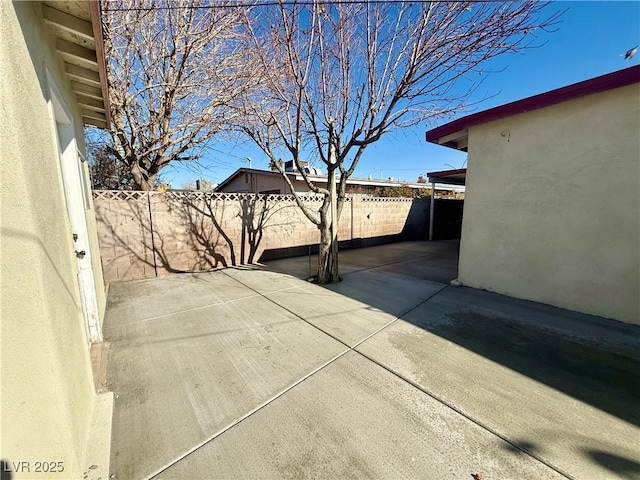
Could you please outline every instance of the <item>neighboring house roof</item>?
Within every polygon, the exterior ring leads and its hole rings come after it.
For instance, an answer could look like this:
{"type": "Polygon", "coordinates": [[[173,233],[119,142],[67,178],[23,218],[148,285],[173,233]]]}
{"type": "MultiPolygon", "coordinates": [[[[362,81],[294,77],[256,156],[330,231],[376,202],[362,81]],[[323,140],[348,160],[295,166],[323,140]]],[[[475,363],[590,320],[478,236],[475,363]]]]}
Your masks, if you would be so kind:
{"type": "Polygon", "coordinates": [[[216,186],[215,191],[219,192],[223,190],[227,184],[228,184],[241,174],[252,173],[270,176],[274,176],[281,177],[280,173],[266,170],[248,168],[240,168],[234,172],[228,177],[216,186]]]}
{"type": "MultiPolygon", "coordinates": [[[[414,188],[430,188],[429,184],[380,179],[373,179],[352,177],[347,180],[347,185],[356,185],[380,187],[408,186],[414,188]]],[[[218,192],[224,191],[225,186],[239,176],[246,173],[250,173],[269,176],[275,176],[280,177],[281,173],[265,170],[245,168],[244,167],[237,170],[215,187],[218,192]]],[[[313,182],[321,184],[327,182],[327,175],[314,175],[308,174],[307,178],[313,182]]],[[[304,181],[302,174],[295,172],[286,172],[292,181],[304,181]]],[[[445,185],[436,185],[437,190],[445,188],[445,185]]]]}
{"type": "Polygon", "coordinates": [[[466,185],[466,176],[467,168],[462,169],[458,169],[441,171],[427,173],[427,177],[431,181],[449,185],[466,185]]]}
{"type": "Polygon", "coordinates": [[[468,136],[468,128],[518,114],[542,108],[580,97],[621,87],[640,82],[640,65],[639,65],[550,91],[490,109],[461,118],[426,132],[426,141],[465,151],[467,150],[468,136]]]}
{"type": "Polygon", "coordinates": [[[63,61],[66,74],[76,95],[76,102],[80,106],[83,123],[107,129],[111,123],[110,114],[107,75],[99,0],[90,1],[45,1],[42,6],[44,19],[55,39],[55,47],[63,61]]]}

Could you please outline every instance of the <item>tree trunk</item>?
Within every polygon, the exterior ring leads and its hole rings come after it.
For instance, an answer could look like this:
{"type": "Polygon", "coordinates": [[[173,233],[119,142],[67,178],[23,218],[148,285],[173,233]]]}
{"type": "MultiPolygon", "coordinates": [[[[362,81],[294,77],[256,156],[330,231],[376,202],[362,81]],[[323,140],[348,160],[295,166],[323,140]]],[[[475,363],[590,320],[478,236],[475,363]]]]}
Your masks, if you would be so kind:
{"type": "Polygon", "coordinates": [[[154,189],[155,181],[155,177],[153,177],[145,180],[143,178],[139,184],[140,190],[148,191],[152,191],[154,189]]]}
{"type": "MultiPolygon", "coordinates": [[[[331,170],[329,180],[331,222],[330,231],[331,236],[330,247],[331,282],[336,283],[340,281],[338,267],[338,225],[337,194],[336,177],[335,170],[331,170]]],[[[332,163],[335,164],[335,151],[333,148],[331,154],[332,152],[334,158],[332,163]]]]}
{"type": "Polygon", "coordinates": [[[155,182],[156,175],[146,175],[136,162],[134,162],[131,167],[131,172],[139,190],[148,191],[153,190],[155,182]]]}
{"type": "Polygon", "coordinates": [[[323,207],[320,212],[321,220],[319,227],[320,231],[320,240],[318,256],[318,284],[336,283],[340,281],[339,277],[338,262],[338,247],[337,232],[338,228],[337,201],[335,177],[335,170],[328,171],[328,186],[330,194],[324,201],[329,203],[323,207]]]}
{"type": "Polygon", "coordinates": [[[332,263],[333,257],[331,249],[331,231],[329,222],[325,221],[319,225],[320,235],[320,239],[318,255],[318,284],[327,284],[332,283],[332,270],[333,272],[332,263]]]}

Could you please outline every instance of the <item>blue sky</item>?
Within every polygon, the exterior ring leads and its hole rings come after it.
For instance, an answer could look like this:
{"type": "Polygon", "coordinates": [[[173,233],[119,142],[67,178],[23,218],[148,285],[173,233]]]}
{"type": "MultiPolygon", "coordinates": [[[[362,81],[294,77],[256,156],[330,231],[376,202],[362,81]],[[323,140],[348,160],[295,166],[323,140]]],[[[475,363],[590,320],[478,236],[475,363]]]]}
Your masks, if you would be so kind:
{"type": "MultiPolygon", "coordinates": [[[[631,60],[624,60],[624,53],[640,43],[640,1],[573,1],[552,3],[550,9],[568,9],[557,26],[557,31],[540,38],[547,43],[538,48],[528,50],[523,53],[499,57],[490,64],[493,69],[506,69],[489,76],[475,94],[477,99],[487,98],[470,110],[457,116],[462,116],[635,65],[640,62],[640,53],[631,60]]],[[[438,125],[423,125],[391,133],[366,150],[354,175],[360,177],[388,178],[415,181],[420,174],[437,170],[463,167],[467,154],[427,143],[423,138],[426,130],[438,125]]],[[[170,167],[163,171],[164,181],[171,181],[173,188],[178,188],[183,184],[201,177],[217,183],[223,180],[239,167],[248,166],[247,157],[251,158],[252,167],[266,169],[268,164],[266,156],[250,144],[218,144],[214,142],[198,168],[170,167]]]]}

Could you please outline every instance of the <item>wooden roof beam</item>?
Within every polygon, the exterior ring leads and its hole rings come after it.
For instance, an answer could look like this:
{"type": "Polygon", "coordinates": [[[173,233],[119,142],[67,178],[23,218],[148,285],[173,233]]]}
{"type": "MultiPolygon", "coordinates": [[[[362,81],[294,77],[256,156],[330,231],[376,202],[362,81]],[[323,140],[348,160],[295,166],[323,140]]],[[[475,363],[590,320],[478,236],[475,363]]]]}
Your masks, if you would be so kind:
{"type": "Polygon", "coordinates": [[[86,66],[93,69],[97,67],[98,63],[95,51],[62,39],[58,39],[56,45],[56,50],[70,63],[79,62],[82,66],[86,66]]]}
{"type": "Polygon", "coordinates": [[[81,114],[84,119],[84,117],[88,118],[98,120],[105,122],[106,122],[106,117],[105,113],[95,111],[87,109],[88,108],[82,108],[81,110],[81,114]]]}
{"type": "Polygon", "coordinates": [[[98,111],[104,113],[105,110],[103,101],[100,99],[91,98],[80,95],[76,95],[77,101],[81,106],[91,110],[98,111]]]}
{"type": "Polygon", "coordinates": [[[56,9],[47,5],[43,5],[43,15],[45,22],[56,26],[64,30],[77,35],[84,39],[92,42],[94,41],[93,28],[91,22],[86,21],[56,9]]]}
{"type": "Polygon", "coordinates": [[[100,88],[95,86],[87,85],[88,84],[72,81],[71,84],[72,90],[76,93],[84,96],[89,97],[96,99],[102,100],[102,92],[100,88]]]}
{"type": "Polygon", "coordinates": [[[83,83],[100,87],[101,86],[99,73],[95,71],[91,70],[71,64],[65,64],[65,70],[68,76],[73,79],[83,83]]]}

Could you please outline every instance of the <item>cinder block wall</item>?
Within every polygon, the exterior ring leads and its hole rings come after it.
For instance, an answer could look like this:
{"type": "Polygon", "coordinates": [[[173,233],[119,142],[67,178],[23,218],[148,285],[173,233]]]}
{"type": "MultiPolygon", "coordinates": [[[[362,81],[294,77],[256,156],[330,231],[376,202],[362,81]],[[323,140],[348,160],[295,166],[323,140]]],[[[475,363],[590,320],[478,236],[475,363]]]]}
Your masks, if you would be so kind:
{"type": "Polygon", "coordinates": [[[98,229],[98,234],[103,272],[107,276],[104,282],[109,282],[119,279],[130,279],[151,277],[155,275],[153,244],[150,225],[149,203],[150,197],[146,192],[117,192],[94,192],[94,204],[98,229]]]}
{"type": "MultiPolygon", "coordinates": [[[[187,192],[135,192],[95,191],[94,197],[104,275],[107,282],[144,278],[171,273],[205,271],[220,267],[257,262],[267,249],[271,258],[289,255],[294,248],[318,244],[320,231],[304,215],[291,196],[187,192]]],[[[342,242],[348,241],[356,246],[367,240],[378,239],[426,239],[429,207],[429,199],[381,198],[354,195],[345,202],[340,219],[338,237],[342,242]]],[[[312,211],[317,212],[322,204],[319,198],[304,197],[304,204],[312,211]]]]}

